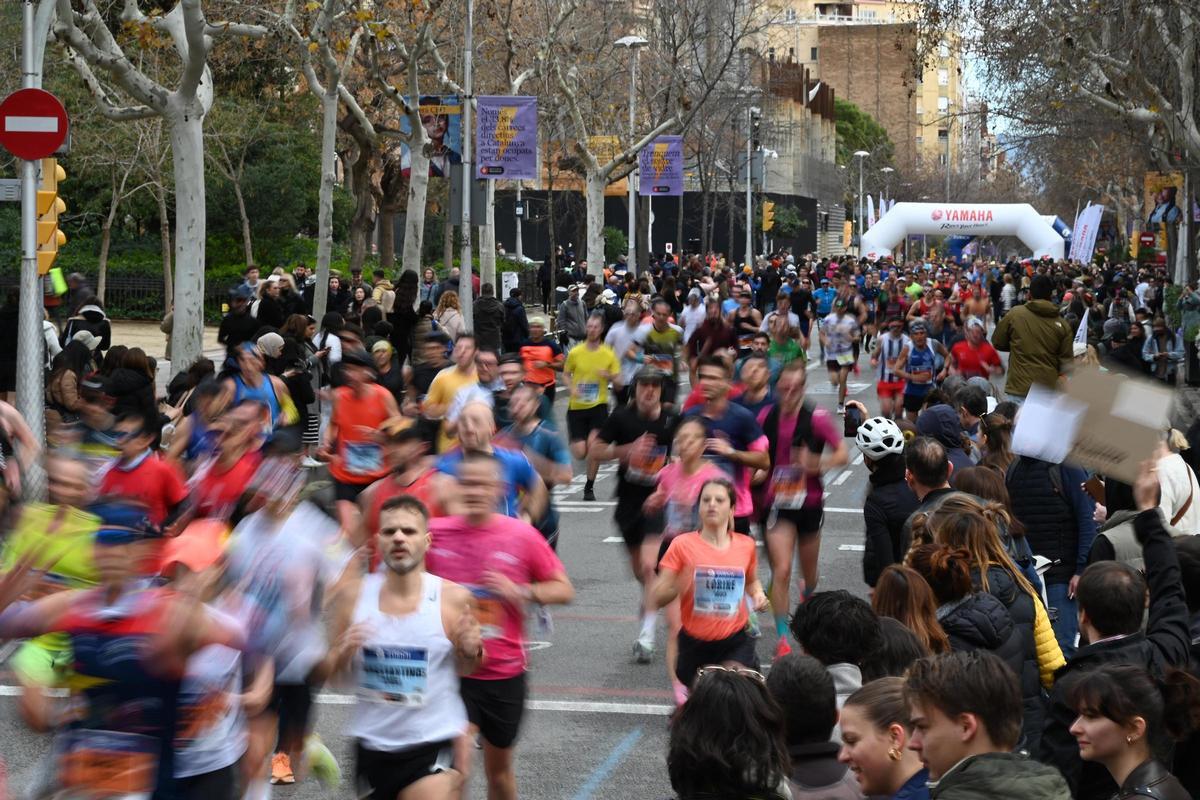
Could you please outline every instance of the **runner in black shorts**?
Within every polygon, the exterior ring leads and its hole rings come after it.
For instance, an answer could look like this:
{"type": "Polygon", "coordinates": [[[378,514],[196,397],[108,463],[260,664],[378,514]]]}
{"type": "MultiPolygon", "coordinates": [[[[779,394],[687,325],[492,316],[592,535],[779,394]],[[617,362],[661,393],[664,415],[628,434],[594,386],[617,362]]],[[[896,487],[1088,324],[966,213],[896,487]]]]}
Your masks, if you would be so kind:
{"type": "Polygon", "coordinates": [[[595,501],[594,484],[600,463],[590,453],[595,447],[595,437],[608,418],[609,382],[619,380],[620,362],[616,352],[602,340],[604,321],[601,314],[592,314],[586,322],[586,341],[572,348],[566,358],[563,371],[569,395],[567,418],[569,441],[572,456],[587,463],[586,481],[583,493],[584,501],[595,501]]]}
{"type": "Polygon", "coordinates": [[[600,460],[619,460],[618,479],[614,520],[624,540],[633,574],[642,585],[641,624],[654,624],[655,608],[648,594],[653,587],[661,525],[648,517],[643,507],[657,485],[657,474],[668,462],[670,447],[678,417],[663,408],[661,390],[665,375],[654,368],[642,368],[634,379],[634,403],[615,409],[598,435],[596,457],[600,460]]]}

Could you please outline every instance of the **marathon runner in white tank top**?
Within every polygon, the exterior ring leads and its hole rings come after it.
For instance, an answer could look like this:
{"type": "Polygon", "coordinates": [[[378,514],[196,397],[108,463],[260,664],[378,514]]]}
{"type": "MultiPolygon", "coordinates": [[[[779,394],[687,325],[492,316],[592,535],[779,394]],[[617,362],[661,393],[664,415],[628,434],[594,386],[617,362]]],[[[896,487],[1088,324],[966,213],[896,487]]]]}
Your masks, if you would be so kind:
{"type": "Polygon", "coordinates": [[[387,500],[380,513],[379,548],[386,570],[364,576],[358,591],[348,591],[339,602],[333,623],[343,631],[324,662],[329,672],[351,675],[358,697],[347,734],[356,740],[356,777],[360,797],[394,800],[459,798],[462,787],[462,739],[469,724],[460,692],[459,675],[472,673],[483,661],[483,648],[479,623],[471,613],[470,594],[464,587],[424,572],[425,555],[430,543],[427,510],[417,499],[403,495],[387,500]]]}

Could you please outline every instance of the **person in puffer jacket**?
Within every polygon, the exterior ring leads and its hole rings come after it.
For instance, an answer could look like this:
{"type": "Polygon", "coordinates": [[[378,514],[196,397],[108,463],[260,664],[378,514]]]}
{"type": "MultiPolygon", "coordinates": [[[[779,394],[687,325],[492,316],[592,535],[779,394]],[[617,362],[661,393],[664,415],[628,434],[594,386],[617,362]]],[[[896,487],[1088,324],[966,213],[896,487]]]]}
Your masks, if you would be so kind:
{"type": "Polygon", "coordinates": [[[936,616],[954,651],[986,650],[996,655],[1019,676],[1024,664],[1021,634],[1005,604],[989,593],[975,591],[972,584],[969,552],[961,549],[953,550],[943,545],[931,544],[914,548],[909,560],[912,567],[925,578],[932,590],[938,605],[936,616]]]}
{"type": "Polygon", "coordinates": [[[934,542],[955,549],[963,549],[969,553],[972,586],[978,591],[985,592],[1000,601],[1008,611],[1019,634],[1020,648],[1020,669],[1016,673],[1020,683],[1024,709],[1021,748],[1031,753],[1037,753],[1045,714],[1044,690],[1053,685],[1055,671],[1065,663],[1040,597],[1012,561],[1000,539],[994,516],[1003,511],[995,504],[985,505],[969,495],[959,494],[948,498],[927,518],[926,526],[934,542]]]}

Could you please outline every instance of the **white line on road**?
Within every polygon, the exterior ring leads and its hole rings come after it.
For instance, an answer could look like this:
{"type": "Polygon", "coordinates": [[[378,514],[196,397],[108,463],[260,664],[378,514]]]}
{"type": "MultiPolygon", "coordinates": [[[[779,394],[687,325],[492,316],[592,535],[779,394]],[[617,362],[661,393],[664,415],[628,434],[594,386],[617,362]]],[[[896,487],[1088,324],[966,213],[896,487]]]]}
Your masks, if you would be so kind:
{"type": "Polygon", "coordinates": [[[848,468],[838,476],[833,485],[838,486],[842,485],[848,480],[852,473],[848,468]]]}
{"type": "Polygon", "coordinates": [[[825,507],[823,511],[827,513],[842,513],[861,514],[864,510],[860,508],[825,507]]]}
{"type": "Polygon", "coordinates": [[[569,513],[600,513],[607,510],[603,507],[596,507],[576,506],[574,507],[558,507],[559,512],[564,514],[569,513]]]}
{"type": "Polygon", "coordinates": [[[602,540],[602,543],[623,543],[624,539],[619,536],[609,536],[602,540]]]}
{"type": "Polygon", "coordinates": [[[615,507],[618,501],[593,501],[571,500],[565,500],[563,501],[556,501],[556,507],[561,509],[565,508],[580,507],[615,507]]]}
{"type": "Polygon", "coordinates": [[[862,464],[864,460],[864,455],[861,451],[857,456],[851,463],[854,467],[862,464]]]}
{"type": "Polygon", "coordinates": [[[861,552],[865,551],[865,546],[857,544],[843,544],[838,547],[839,551],[846,551],[861,552]]]}

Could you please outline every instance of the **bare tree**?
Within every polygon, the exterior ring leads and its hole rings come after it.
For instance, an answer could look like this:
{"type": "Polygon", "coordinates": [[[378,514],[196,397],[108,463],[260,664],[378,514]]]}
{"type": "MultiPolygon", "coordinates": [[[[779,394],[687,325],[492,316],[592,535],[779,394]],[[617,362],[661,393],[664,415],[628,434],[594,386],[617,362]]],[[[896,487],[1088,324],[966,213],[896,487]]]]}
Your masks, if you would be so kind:
{"type": "Polygon", "coordinates": [[[224,103],[218,102],[214,106],[210,116],[208,129],[205,136],[210,145],[205,151],[210,165],[231,184],[239,217],[245,264],[249,268],[255,265],[250,222],[243,191],[243,182],[248,157],[256,146],[275,134],[265,115],[245,104],[224,103]]]}

